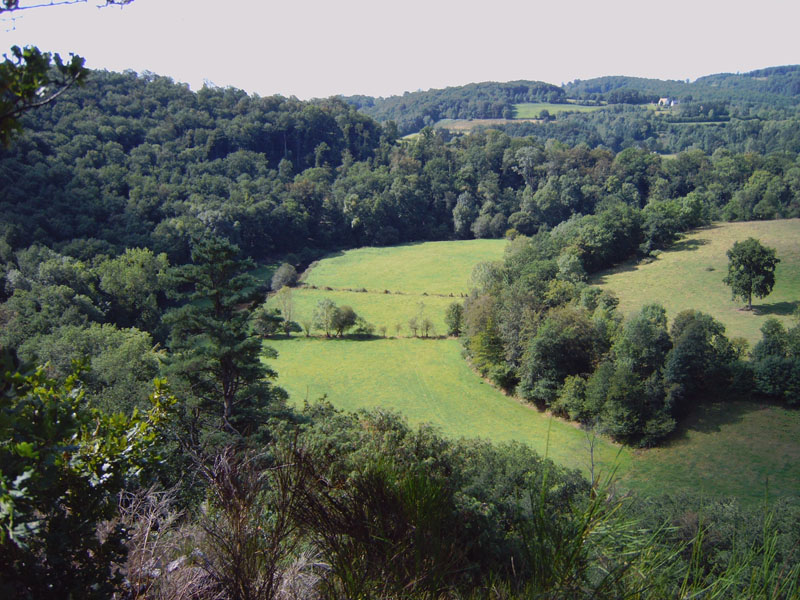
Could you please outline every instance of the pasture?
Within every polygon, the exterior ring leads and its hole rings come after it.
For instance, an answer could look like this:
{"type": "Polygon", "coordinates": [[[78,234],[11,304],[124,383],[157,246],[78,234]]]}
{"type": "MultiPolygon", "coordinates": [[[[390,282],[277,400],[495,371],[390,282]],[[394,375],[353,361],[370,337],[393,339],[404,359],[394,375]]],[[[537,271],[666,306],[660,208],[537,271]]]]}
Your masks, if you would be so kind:
{"type": "MultiPolygon", "coordinates": [[[[590,455],[587,434],[572,423],[556,418],[495,389],[470,369],[456,339],[412,339],[406,322],[423,304],[439,335],[444,332],[444,308],[469,290],[469,274],[475,263],[501,259],[505,243],[502,239],[414,244],[390,248],[360,248],[321,260],[306,276],[304,286],[293,291],[295,321],[311,315],[319,299],[329,298],[339,305],[348,305],[373,324],[386,326],[388,339],[325,339],[317,332],[310,339],[301,334],[267,341],[280,354],[271,364],[295,405],[324,397],[342,410],[384,408],[401,412],[412,425],[429,422],[449,437],[482,437],[497,442],[519,440],[563,465],[589,473],[590,455]],[[396,323],[403,323],[399,337],[395,329],[396,323]]],[[[631,313],[646,302],[663,302],[671,317],[683,308],[698,308],[725,322],[729,335],[741,335],[757,341],[759,324],[771,313],[786,319],[797,302],[800,278],[799,220],[726,224],[698,230],[649,265],[628,265],[598,276],[594,282],[618,292],[622,312],[631,313]],[[736,240],[752,236],[778,249],[780,259],[775,292],[757,305],[755,314],[741,312],[723,283],[727,262],[725,252],[736,240]]],[[[762,501],[767,487],[772,497],[796,495],[800,480],[800,411],[731,400],[700,407],[663,447],[646,450],[627,449],[600,437],[595,448],[595,464],[606,472],[615,467],[618,487],[650,493],[692,491],[711,496],[732,495],[751,505],[762,501]]]]}
{"type": "Polygon", "coordinates": [[[613,291],[620,297],[619,309],[625,316],[635,312],[645,304],[656,302],[662,304],[671,318],[682,310],[693,308],[709,314],[724,324],[728,337],[744,337],[753,345],[761,338],[760,329],[766,319],[773,315],[788,325],[792,322],[792,314],[800,305],[800,218],[787,220],[731,223],[720,223],[691,232],[671,249],[664,252],[654,261],[648,264],[625,264],[598,275],[590,282],[613,291]],[[753,299],[753,311],[743,310],[744,302],[731,300],[730,288],[722,282],[727,273],[728,260],[726,253],[734,243],[754,236],[765,245],[776,248],[780,262],[776,269],[776,283],[771,294],[762,299],[753,299]]]}
{"type": "Polygon", "coordinates": [[[482,262],[502,260],[506,241],[495,239],[415,243],[392,247],[368,247],[347,251],[325,259],[316,264],[304,280],[305,285],[338,289],[362,289],[380,292],[386,290],[411,294],[425,294],[458,295],[468,293],[470,275],[475,264],[482,262]]]}
{"type": "MultiPolygon", "coordinates": [[[[542,455],[547,454],[558,463],[588,472],[589,454],[585,434],[574,424],[551,418],[532,407],[504,395],[474,373],[462,357],[460,343],[455,339],[431,340],[409,338],[368,340],[296,338],[272,340],[268,343],[279,352],[278,359],[270,364],[279,372],[279,383],[289,392],[294,405],[302,406],[304,400],[314,400],[325,396],[334,406],[349,411],[379,407],[400,412],[413,424],[431,423],[448,436],[485,438],[498,442],[515,440],[525,442],[542,455]]],[[[615,461],[620,447],[605,440],[598,443],[597,456],[607,468],[615,461]]],[[[621,460],[626,462],[630,453],[623,450],[621,460]]]]}
{"type": "MultiPolygon", "coordinates": [[[[444,319],[445,309],[454,301],[461,301],[461,297],[437,296],[422,296],[418,294],[387,294],[375,292],[358,292],[303,288],[293,289],[294,320],[298,322],[312,318],[317,304],[322,299],[330,299],[338,306],[350,305],[357,314],[377,327],[387,326],[387,335],[397,336],[397,324],[402,324],[400,336],[410,335],[407,322],[411,317],[419,315],[421,308],[424,313],[434,324],[436,336],[446,334],[444,319]]],[[[270,299],[267,306],[278,308],[274,300],[270,299]]]]}
{"type": "Polygon", "coordinates": [[[521,103],[514,105],[515,119],[539,119],[541,114],[545,109],[551,115],[555,115],[567,112],[592,112],[603,109],[603,106],[588,106],[570,103],[559,104],[547,103],[521,103]]]}
{"type": "MultiPolygon", "coordinates": [[[[380,408],[401,412],[413,426],[426,421],[450,437],[481,437],[495,442],[520,441],[560,464],[589,474],[590,456],[587,435],[573,423],[559,419],[499,392],[473,372],[462,357],[458,340],[390,339],[361,340],[296,337],[268,341],[280,354],[271,364],[279,373],[279,384],[288,391],[295,406],[324,397],[336,407],[347,411],[380,408]]],[[[800,480],[800,411],[736,401],[700,407],[663,447],[644,450],[627,449],[599,437],[595,450],[596,467],[606,472],[616,467],[617,487],[655,494],[671,491],[691,491],[710,496],[731,495],[752,506],[762,501],[768,488],[771,498],[796,495],[800,480]]]]}

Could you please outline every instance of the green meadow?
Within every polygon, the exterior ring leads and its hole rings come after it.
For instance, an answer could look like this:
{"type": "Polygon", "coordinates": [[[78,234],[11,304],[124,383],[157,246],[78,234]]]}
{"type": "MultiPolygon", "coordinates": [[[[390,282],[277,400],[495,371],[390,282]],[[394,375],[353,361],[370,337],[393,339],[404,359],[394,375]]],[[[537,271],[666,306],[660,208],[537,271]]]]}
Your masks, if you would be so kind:
{"type": "Polygon", "coordinates": [[[469,278],[474,265],[481,262],[502,260],[506,240],[491,239],[448,242],[429,242],[390,247],[370,247],[347,251],[319,262],[305,278],[306,285],[321,287],[327,286],[336,289],[364,289],[381,292],[385,290],[410,294],[466,294],[469,290],[469,278]]]}
{"type": "MultiPolygon", "coordinates": [[[[411,317],[419,315],[421,303],[425,314],[434,324],[436,335],[446,334],[444,316],[447,306],[453,302],[462,299],[458,297],[422,296],[418,294],[389,294],[370,292],[365,293],[305,288],[293,289],[294,320],[298,322],[312,318],[317,303],[323,299],[330,299],[338,306],[350,305],[357,314],[377,327],[387,326],[387,335],[397,336],[396,324],[401,324],[400,336],[410,335],[407,323],[411,317]]],[[[267,302],[269,307],[278,307],[272,299],[267,302]]]]}
{"type": "MultiPolygon", "coordinates": [[[[504,395],[474,373],[461,355],[460,343],[455,339],[431,340],[410,338],[369,340],[333,339],[295,337],[270,341],[269,345],[278,350],[279,358],[271,364],[279,373],[279,382],[288,392],[296,405],[325,396],[334,406],[349,411],[378,407],[398,411],[412,424],[431,423],[448,436],[486,438],[495,441],[523,441],[542,454],[546,453],[559,463],[586,471],[590,462],[585,434],[573,424],[544,415],[531,406],[504,395]]],[[[619,451],[619,446],[601,440],[597,452],[604,465],[611,466],[619,451]]],[[[630,452],[623,451],[621,461],[627,461],[630,452]]]]}
{"type": "Polygon", "coordinates": [[[569,103],[562,104],[544,103],[520,103],[514,105],[514,115],[516,119],[532,119],[539,118],[543,110],[547,110],[550,115],[554,115],[566,112],[592,112],[604,108],[600,106],[587,106],[569,103]]]}
{"type": "Polygon", "coordinates": [[[691,232],[673,248],[664,252],[649,264],[626,264],[596,276],[592,282],[619,295],[621,313],[628,315],[640,309],[644,304],[658,302],[665,307],[670,319],[682,310],[693,308],[710,314],[724,324],[728,337],[744,337],[753,345],[761,338],[760,329],[767,317],[776,317],[788,324],[792,321],[792,314],[800,305],[800,219],[717,224],[691,232]],[[762,299],[753,299],[754,311],[742,310],[744,303],[740,300],[732,301],[730,289],[723,283],[728,263],[726,253],[734,243],[754,236],[767,246],[776,248],[780,262],[776,269],[776,284],[771,294],[762,299]]]}
{"type": "MultiPolygon", "coordinates": [[[[472,371],[462,357],[458,340],[388,339],[365,340],[308,338],[300,337],[270,340],[269,345],[279,351],[278,359],[270,364],[279,372],[279,384],[287,390],[295,406],[324,397],[335,406],[346,411],[380,408],[401,412],[412,425],[429,422],[451,437],[481,437],[497,442],[520,441],[561,464],[588,474],[590,461],[587,435],[572,423],[556,418],[493,388],[472,371]]],[[[644,450],[625,449],[601,437],[595,448],[596,466],[607,473],[613,466],[619,487],[655,494],[665,491],[692,491],[710,496],[731,495],[749,504],[758,504],[768,488],[772,497],[796,495],[800,478],[800,411],[737,401],[713,404],[695,412],[677,434],[662,447],[644,450]]]]}
{"type": "MultiPolygon", "coordinates": [[[[280,355],[271,363],[295,405],[324,397],[342,410],[381,408],[401,412],[411,424],[431,423],[447,436],[523,442],[563,465],[589,473],[590,457],[587,435],[578,427],[501,393],[474,373],[464,359],[458,339],[411,339],[406,320],[416,314],[422,301],[439,334],[444,333],[444,308],[468,290],[470,273],[475,263],[501,259],[505,242],[494,240],[415,244],[390,248],[364,248],[323,259],[306,276],[304,287],[293,290],[295,321],[311,315],[319,299],[330,298],[338,305],[348,304],[373,324],[387,327],[388,339],[326,339],[317,332],[310,339],[301,334],[267,341],[280,355]],[[404,324],[398,337],[394,324],[404,324]]],[[[690,306],[712,314],[726,324],[729,334],[757,339],[759,325],[771,313],[787,320],[798,299],[800,251],[797,246],[800,219],[763,223],[727,224],[696,231],[651,264],[626,266],[599,276],[595,282],[615,290],[621,298],[621,310],[629,314],[646,302],[661,301],[672,315],[690,306]],[[775,291],[753,313],[741,312],[722,282],[727,262],[725,252],[736,240],[753,236],[778,249],[781,258],[775,291]]],[[[699,408],[663,447],[645,450],[626,449],[603,438],[595,446],[595,463],[606,472],[615,467],[618,487],[648,492],[692,491],[710,496],[731,495],[751,505],[762,501],[767,489],[772,497],[796,495],[800,481],[800,411],[739,401],[720,402],[699,408]]]]}

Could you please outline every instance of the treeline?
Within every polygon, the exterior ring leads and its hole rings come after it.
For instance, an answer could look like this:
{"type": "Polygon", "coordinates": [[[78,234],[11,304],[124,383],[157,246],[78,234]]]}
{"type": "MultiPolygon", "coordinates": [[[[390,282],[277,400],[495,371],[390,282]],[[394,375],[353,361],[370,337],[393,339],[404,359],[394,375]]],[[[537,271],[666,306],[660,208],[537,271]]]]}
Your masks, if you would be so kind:
{"type": "Polygon", "coordinates": [[[391,121],[396,122],[400,136],[416,132],[427,126],[431,126],[441,119],[502,118],[514,118],[514,104],[532,102],[564,103],[567,99],[564,90],[554,85],[541,82],[515,81],[506,83],[486,82],[426,91],[408,92],[401,96],[393,96],[386,98],[377,98],[362,96],[343,97],[347,103],[355,106],[363,112],[381,122],[391,121]]]}
{"type": "Polygon", "coordinates": [[[800,122],[795,108],[780,111],[770,107],[754,108],[740,111],[725,103],[709,102],[687,102],[670,109],[670,113],[664,116],[645,107],[614,105],[589,113],[564,113],[542,123],[515,122],[493,126],[515,137],[532,137],[543,143],[552,138],[570,145],[585,144],[592,148],[603,147],[618,152],[631,147],[646,149],[661,154],[671,154],[698,149],[710,155],[721,148],[736,153],[799,152],[800,122]]]}
{"type": "Polygon", "coordinates": [[[674,80],[665,80],[620,76],[609,76],[583,80],[576,80],[565,85],[564,89],[568,97],[586,101],[610,101],[619,93],[635,92],[650,102],[665,97],[680,101],[717,102],[729,103],[739,107],[763,107],[784,108],[796,106],[800,100],[800,66],[792,65],[762,69],[742,74],[724,73],[701,77],[693,82],[674,80]]]}
{"type": "MultiPolygon", "coordinates": [[[[118,256],[125,248],[146,247],[179,263],[188,259],[190,239],[208,231],[229,238],[255,259],[290,253],[301,263],[333,248],[464,237],[503,236],[509,228],[529,235],[542,225],[553,226],[573,214],[590,214],[603,202],[620,200],[634,206],[692,196],[712,218],[739,219],[787,217],[797,215],[797,136],[789,126],[769,130],[769,121],[737,121],[740,153],[719,149],[709,155],[693,149],[669,160],[637,147],[615,153],[595,146],[622,147],[631,136],[645,142],[659,136],[646,116],[629,119],[626,112],[601,111],[609,140],[585,139],[580,114],[542,124],[544,136],[519,139],[495,130],[448,140],[445,134],[428,129],[412,141],[398,143],[393,125],[381,126],[337,99],[308,103],[291,99],[249,97],[237,90],[205,89],[195,94],[165,78],[96,72],[90,84],[27,117],[25,134],[0,152],[1,209],[0,258],[8,265],[14,253],[36,242],[83,261],[99,254],[118,256]],[[758,154],[761,128],[764,136],[775,134],[792,151],[758,154]],[[571,142],[564,144],[543,137],[562,138],[571,142]]],[[[680,124],[675,131],[713,130],[704,125],[680,124]]],[[[707,146],[721,145],[709,132],[707,146]]]]}
{"type": "MultiPolygon", "coordinates": [[[[751,361],[747,360],[748,343],[742,339],[727,339],[724,326],[710,316],[690,309],[677,314],[669,328],[664,307],[649,304],[625,322],[616,311],[617,298],[584,283],[587,275],[667,240],[656,234],[666,213],[658,214],[651,205],[642,210],[621,204],[588,216],[571,218],[548,231],[512,240],[503,263],[482,265],[473,276],[478,285],[464,304],[465,348],[474,366],[500,386],[533,403],[633,446],[653,446],[665,439],[698,403],[725,397],[763,397],[797,406],[800,387],[800,322],[787,330],[775,319],[768,320],[762,329],[763,339],[753,348],[751,361]]],[[[672,207],[672,231],[702,224],[702,213],[693,213],[690,203],[672,207]]]]}
{"type": "Polygon", "coordinates": [[[633,146],[660,153],[675,153],[698,148],[710,154],[722,147],[735,152],[799,152],[797,106],[800,101],[800,66],[785,66],[759,70],[744,74],[719,74],[702,77],[693,82],[673,81],[617,76],[575,81],[560,87],[534,82],[484,83],[382,98],[354,96],[344,100],[383,123],[395,121],[400,135],[417,132],[441,119],[514,118],[514,104],[524,102],[546,102],[565,103],[568,99],[580,104],[603,105],[603,110],[587,113],[564,113],[539,123],[513,122],[500,126],[513,136],[532,136],[543,142],[553,139],[572,145],[586,144],[593,148],[600,146],[617,152],[633,146]],[[658,112],[637,106],[657,102],[662,98],[668,98],[668,111],[658,112]]]}

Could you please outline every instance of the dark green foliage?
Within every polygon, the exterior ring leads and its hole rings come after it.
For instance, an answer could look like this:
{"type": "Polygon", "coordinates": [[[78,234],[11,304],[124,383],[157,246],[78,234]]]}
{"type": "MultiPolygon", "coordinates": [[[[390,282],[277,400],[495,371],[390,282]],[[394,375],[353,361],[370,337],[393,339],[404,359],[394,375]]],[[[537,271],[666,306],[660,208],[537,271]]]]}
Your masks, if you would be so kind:
{"type": "Polygon", "coordinates": [[[168,406],[173,401],[159,383],[151,397],[152,407],[147,413],[129,415],[105,413],[86,402],[77,371],[62,381],[47,378],[41,369],[21,374],[7,351],[0,357],[3,375],[0,385],[0,555],[0,594],[9,598],[107,598],[120,586],[121,576],[112,568],[125,554],[125,531],[111,523],[102,534],[99,528],[116,514],[119,493],[136,483],[143,468],[155,465],[153,449],[168,406]]]}
{"type": "Polygon", "coordinates": [[[63,378],[71,374],[74,361],[85,361],[90,369],[81,377],[87,398],[97,406],[109,412],[129,412],[135,407],[141,409],[146,406],[151,382],[158,374],[163,353],[159,353],[150,334],[133,328],[121,329],[111,324],[92,323],[87,326],[77,325],[64,325],[47,334],[37,335],[26,340],[18,349],[19,356],[24,360],[33,364],[47,364],[48,372],[51,376],[63,378]]]}
{"type": "Polygon", "coordinates": [[[520,392],[526,398],[546,406],[551,404],[556,399],[557,391],[567,376],[574,375],[585,375],[592,372],[596,358],[594,352],[596,335],[593,325],[584,312],[570,308],[563,308],[550,311],[532,339],[524,357],[520,372],[520,392]]]}
{"type": "Polygon", "coordinates": [[[800,404],[800,324],[796,324],[787,331],[777,319],[769,318],[761,328],[762,338],[754,348],[752,354],[754,376],[757,391],[765,396],[785,401],[788,405],[793,406],[800,404]]]}
{"type": "Polygon", "coordinates": [[[268,337],[278,332],[284,325],[284,321],[278,309],[268,309],[264,304],[252,311],[251,322],[251,327],[254,334],[263,337],[268,337]]]}
{"type": "Polygon", "coordinates": [[[183,289],[184,305],[167,313],[164,320],[171,326],[170,347],[171,352],[167,373],[177,378],[176,389],[186,395],[186,433],[192,445],[203,445],[200,436],[221,432],[235,437],[256,431],[264,425],[272,404],[281,402],[286,393],[267,382],[276,375],[261,360],[263,351],[260,338],[252,334],[249,327],[250,313],[247,306],[254,294],[254,278],[247,273],[252,269],[252,261],[240,258],[238,248],[223,238],[209,237],[197,241],[192,250],[192,263],[175,269],[173,275],[178,289],[183,289]]]}
{"type": "MultiPolygon", "coordinates": [[[[724,334],[725,330],[723,325],[708,315],[692,310],[687,310],[676,315],[671,328],[671,335],[673,346],[666,358],[664,365],[664,378],[667,389],[668,402],[674,415],[679,418],[685,415],[691,408],[691,403],[710,396],[725,396],[732,381],[733,363],[739,359],[735,350],[724,334]]],[[[736,390],[741,393],[747,390],[736,390]]]]}
{"type": "MultiPolygon", "coordinates": [[[[536,126],[536,138],[518,139],[498,131],[480,131],[450,140],[444,132],[425,128],[416,139],[395,146],[397,128],[381,126],[338,99],[305,103],[293,99],[249,97],[239,90],[204,89],[195,94],[163,77],[93,73],[85,86],[26,116],[26,132],[0,159],[4,193],[0,209],[6,217],[0,227],[0,246],[15,251],[37,241],[87,261],[97,254],[119,255],[127,248],[147,248],[166,253],[173,265],[188,261],[191,238],[210,233],[227,237],[258,260],[294,252],[311,256],[333,248],[457,237],[503,236],[507,227],[527,235],[580,214],[581,227],[567,227],[558,241],[588,274],[626,258],[640,247],[647,252],[668,243],[681,230],[723,215],[731,219],[787,217],[800,214],[797,155],[734,154],[722,149],[709,156],[692,149],[666,162],[654,153],[663,137],[649,110],[633,117],[626,112],[600,111],[591,117],[577,115],[536,126]],[[596,147],[598,140],[575,137],[571,119],[599,119],[598,127],[616,139],[604,145],[620,154],[596,147]],[[640,119],[648,135],[659,137],[652,148],[626,148],[615,132],[641,131],[640,119]]],[[[131,311],[117,304],[121,326],[133,325],[131,311]]],[[[707,153],[721,145],[709,142],[707,153]]]]}
{"type": "Polygon", "coordinates": [[[467,337],[466,347],[471,361],[475,368],[484,376],[488,376],[493,369],[503,365],[504,359],[503,344],[497,324],[494,301],[492,297],[486,294],[480,295],[472,295],[464,301],[464,320],[467,337]]]}
{"type": "Polygon", "coordinates": [[[11,55],[0,64],[0,132],[0,140],[5,146],[10,143],[12,135],[21,130],[20,117],[24,113],[52,102],[74,84],[83,82],[90,72],[84,68],[84,58],[72,55],[66,64],[57,53],[52,55],[47,52],[41,52],[36,46],[29,46],[22,49],[14,45],[10,51],[11,55]]]}
{"type": "Polygon", "coordinates": [[[160,306],[165,303],[161,299],[169,290],[169,282],[166,275],[169,263],[165,254],[156,255],[148,249],[128,248],[121,256],[100,263],[97,268],[100,289],[111,297],[112,307],[110,317],[115,323],[132,325],[144,330],[152,330],[157,326],[160,316],[160,306]]]}
{"type": "Polygon", "coordinates": [[[462,304],[457,302],[452,302],[446,310],[444,320],[448,329],[447,334],[454,336],[460,336],[463,328],[464,316],[464,309],[462,304]]]}
{"type": "Polygon", "coordinates": [[[727,253],[729,260],[728,273],[724,281],[731,289],[733,299],[740,298],[747,301],[747,308],[752,310],[752,299],[753,295],[759,298],[767,296],[771,291],[775,281],[774,276],[775,269],[780,259],[777,258],[775,249],[763,246],[759,241],[753,238],[749,238],[744,241],[734,243],[734,245],[727,253]]]}
{"type": "Polygon", "coordinates": [[[604,428],[613,436],[627,442],[646,446],[653,445],[673,430],[676,425],[667,402],[661,370],[672,344],[666,326],[666,315],[662,306],[649,305],[642,308],[639,313],[627,322],[612,348],[615,364],[615,370],[608,383],[607,394],[601,417],[604,428]]]}
{"type": "Polygon", "coordinates": [[[302,469],[307,486],[293,510],[294,517],[321,551],[331,570],[326,580],[330,595],[389,597],[442,592],[473,583],[490,571],[527,578],[533,567],[520,550],[520,530],[533,511],[542,510],[553,518],[552,530],[568,528],[570,506],[586,497],[588,484],[573,472],[562,471],[521,445],[495,446],[475,441],[450,442],[426,427],[413,432],[397,416],[379,412],[346,416],[317,405],[313,410],[315,426],[303,436],[304,451],[292,461],[302,469]]]}

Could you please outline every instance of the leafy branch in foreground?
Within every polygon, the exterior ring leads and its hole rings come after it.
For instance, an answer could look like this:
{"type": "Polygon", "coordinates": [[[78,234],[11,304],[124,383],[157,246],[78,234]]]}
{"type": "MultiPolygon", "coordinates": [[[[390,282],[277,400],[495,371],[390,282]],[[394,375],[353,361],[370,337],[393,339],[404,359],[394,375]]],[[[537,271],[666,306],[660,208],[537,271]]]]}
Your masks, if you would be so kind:
{"type": "Polygon", "coordinates": [[[48,378],[42,368],[21,373],[8,351],[0,361],[3,374],[0,382],[0,478],[0,597],[64,598],[71,595],[87,598],[107,598],[120,582],[112,567],[124,554],[124,531],[112,525],[101,535],[99,526],[116,515],[119,493],[137,482],[145,470],[160,461],[154,450],[158,435],[174,400],[161,381],[156,381],[149,411],[130,415],[108,414],[88,404],[80,383],[80,366],[63,382],[48,378]]]}
{"type": "Polygon", "coordinates": [[[4,55],[5,60],[0,65],[0,141],[7,146],[13,134],[21,129],[19,119],[24,112],[43,106],[55,100],[76,83],[82,83],[90,73],[84,66],[84,58],[71,54],[69,60],[65,62],[59,55],[40,51],[36,46],[29,46],[22,49],[14,45],[10,50],[11,56],[4,55]]]}

